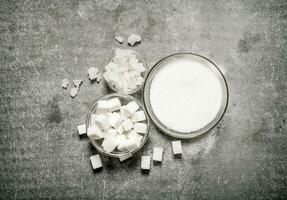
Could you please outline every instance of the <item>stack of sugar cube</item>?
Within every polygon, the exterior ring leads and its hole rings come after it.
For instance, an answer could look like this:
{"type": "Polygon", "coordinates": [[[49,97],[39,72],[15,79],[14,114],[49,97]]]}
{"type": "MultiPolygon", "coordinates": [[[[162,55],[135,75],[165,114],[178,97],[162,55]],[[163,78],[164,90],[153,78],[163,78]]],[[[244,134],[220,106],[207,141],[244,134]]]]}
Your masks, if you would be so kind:
{"type": "Polygon", "coordinates": [[[143,76],[144,71],[145,73],[145,68],[143,64],[136,54],[133,51],[125,49],[116,49],[115,51],[115,55],[111,61],[105,66],[105,71],[103,75],[106,81],[107,81],[113,86],[117,89],[121,91],[128,91],[136,89],[138,86],[142,85],[144,81],[143,76]]]}
{"type": "Polygon", "coordinates": [[[88,137],[94,140],[98,140],[103,139],[101,145],[104,150],[109,153],[115,151],[115,150],[132,152],[134,150],[139,148],[141,144],[143,138],[147,131],[146,116],[144,111],[140,107],[136,101],[131,101],[125,105],[122,104],[119,98],[115,97],[107,100],[102,100],[98,101],[95,111],[95,113],[91,115],[91,120],[90,125],[87,130],[88,137]]]}

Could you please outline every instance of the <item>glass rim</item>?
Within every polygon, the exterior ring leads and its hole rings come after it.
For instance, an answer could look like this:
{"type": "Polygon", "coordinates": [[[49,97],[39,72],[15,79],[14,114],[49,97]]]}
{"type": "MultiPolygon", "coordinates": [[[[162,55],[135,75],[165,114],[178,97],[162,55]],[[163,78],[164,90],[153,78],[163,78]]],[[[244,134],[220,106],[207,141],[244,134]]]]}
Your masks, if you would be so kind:
{"type": "Polygon", "coordinates": [[[91,142],[98,152],[107,156],[112,157],[118,158],[121,156],[125,156],[130,154],[132,155],[138,151],[143,147],[147,140],[149,136],[150,126],[150,120],[144,106],[143,105],[139,100],[132,96],[128,94],[118,93],[111,93],[106,95],[105,95],[95,100],[95,101],[92,106],[89,110],[86,119],[86,128],[87,130],[90,125],[91,115],[92,115],[94,110],[96,109],[97,103],[101,100],[107,100],[107,99],[116,97],[128,99],[132,101],[136,101],[140,107],[144,112],[146,117],[147,130],[145,134],[141,135],[143,136],[140,147],[130,152],[129,151],[125,151],[114,153],[109,153],[105,151],[104,150],[99,143],[89,137],[88,137],[91,142]]]}
{"type": "Polygon", "coordinates": [[[199,54],[191,53],[185,52],[187,53],[180,53],[172,54],[161,59],[153,66],[147,75],[144,85],[143,93],[144,105],[149,117],[156,127],[164,133],[175,138],[186,139],[194,138],[204,134],[214,128],[220,121],[224,115],[226,111],[228,105],[229,97],[228,85],[226,80],[223,74],[216,64],[209,59],[199,54]],[[217,114],[214,119],[202,128],[195,131],[187,132],[180,132],[169,128],[159,121],[159,120],[154,113],[151,105],[150,100],[149,94],[152,81],[154,76],[159,68],[160,68],[164,65],[160,65],[164,62],[178,57],[184,57],[187,56],[193,56],[198,58],[205,62],[210,63],[207,66],[216,76],[220,82],[222,90],[222,99],[220,108],[217,114]]]}

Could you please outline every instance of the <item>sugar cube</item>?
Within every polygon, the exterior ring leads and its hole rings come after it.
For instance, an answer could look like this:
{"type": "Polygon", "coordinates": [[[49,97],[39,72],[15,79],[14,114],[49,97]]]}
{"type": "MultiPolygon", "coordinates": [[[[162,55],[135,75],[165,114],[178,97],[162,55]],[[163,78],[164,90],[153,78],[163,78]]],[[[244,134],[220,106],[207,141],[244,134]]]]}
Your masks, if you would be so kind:
{"type": "Polygon", "coordinates": [[[117,41],[121,44],[122,44],[124,40],[123,37],[119,36],[116,36],[115,39],[117,41]]]}
{"type": "Polygon", "coordinates": [[[129,63],[132,69],[136,69],[139,63],[139,59],[135,57],[136,58],[131,58],[129,61],[129,63]]]}
{"type": "Polygon", "coordinates": [[[86,133],[86,124],[81,124],[83,125],[78,125],[77,127],[79,135],[87,134],[86,133]]]}
{"type": "Polygon", "coordinates": [[[120,108],[120,112],[122,116],[129,117],[132,113],[131,114],[127,108],[127,106],[123,106],[120,108]]]}
{"type": "Polygon", "coordinates": [[[110,71],[108,72],[114,71],[118,69],[118,64],[117,64],[113,62],[109,62],[105,67],[106,71],[110,71]]]}
{"type": "Polygon", "coordinates": [[[76,96],[77,96],[79,89],[80,88],[75,87],[71,89],[70,92],[71,97],[74,98],[76,96]]]}
{"type": "Polygon", "coordinates": [[[101,129],[97,126],[95,125],[88,127],[87,132],[88,137],[95,140],[101,139],[103,137],[101,129]]]}
{"type": "Polygon", "coordinates": [[[91,114],[90,120],[91,122],[90,121],[91,125],[95,125],[97,123],[95,121],[98,115],[96,114],[91,114]]]}
{"type": "Polygon", "coordinates": [[[123,120],[123,117],[118,113],[113,113],[108,117],[109,119],[109,121],[112,127],[117,128],[118,128],[120,124],[123,120]]]}
{"type": "Polygon", "coordinates": [[[138,85],[141,85],[144,81],[144,80],[141,76],[137,76],[139,77],[136,77],[136,81],[134,82],[138,85]]]}
{"type": "Polygon", "coordinates": [[[130,114],[135,113],[139,108],[139,106],[137,102],[133,101],[130,102],[126,105],[127,109],[130,114]]]}
{"type": "Polygon", "coordinates": [[[172,141],[172,144],[173,154],[177,155],[178,154],[182,154],[182,150],[181,141],[179,140],[177,141],[172,141]]]}
{"type": "Polygon", "coordinates": [[[120,155],[119,158],[119,159],[121,162],[133,156],[131,155],[133,154],[128,153],[124,155],[120,155]]]}
{"type": "Polygon", "coordinates": [[[95,80],[97,78],[99,70],[97,69],[99,68],[91,67],[88,69],[88,76],[90,80],[95,80]]]}
{"type": "Polygon", "coordinates": [[[141,156],[141,169],[144,170],[150,170],[150,161],[151,157],[149,156],[141,156]]]}
{"type": "Polygon", "coordinates": [[[123,134],[125,130],[124,129],[121,123],[117,128],[118,129],[116,129],[119,134],[123,134]]]}
{"type": "Polygon", "coordinates": [[[157,162],[161,162],[162,160],[163,152],[163,148],[155,147],[153,150],[153,160],[157,162]]]}
{"type": "Polygon", "coordinates": [[[107,112],[109,108],[109,104],[108,101],[104,100],[99,100],[101,101],[98,101],[96,109],[96,113],[98,114],[102,114],[107,112]]]}
{"type": "Polygon", "coordinates": [[[67,89],[67,88],[69,84],[69,80],[67,79],[63,79],[62,82],[62,88],[67,89]]]}
{"type": "Polygon", "coordinates": [[[135,70],[141,73],[145,71],[145,67],[144,67],[143,63],[138,63],[136,67],[135,66],[135,70]]]}
{"type": "Polygon", "coordinates": [[[128,138],[135,141],[138,145],[139,146],[140,146],[142,138],[144,137],[140,135],[136,132],[137,131],[132,130],[130,132],[129,130],[128,137],[128,138]]]}
{"type": "Polygon", "coordinates": [[[130,46],[134,46],[135,44],[140,42],[141,41],[141,37],[140,36],[135,34],[131,34],[128,38],[128,43],[130,46]]]}
{"type": "Polygon", "coordinates": [[[109,130],[103,132],[103,138],[112,139],[116,139],[117,133],[117,131],[115,129],[111,128],[107,129],[109,130]]]}
{"type": "Polygon", "coordinates": [[[77,79],[73,80],[73,82],[74,86],[78,88],[78,86],[79,88],[82,83],[84,81],[81,79],[77,79]]]}
{"type": "Polygon", "coordinates": [[[98,169],[102,167],[102,164],[99,154],[97,154],[92,156],[91,155],[90,159],[92,166],[93,169],[98,169]]]}
{"type": "Polygon", "coordinates": [[[102,77],[101,73],[98,73],[96,79],[97,82],[99,83],[101,81],[102,77]]]}
{"type": "Polygon", "coordinates": [[[129,119],[125,119],[127,120],[124,120],[122,124],[125,131],[128,131],[132,129],[133,128],[133,124],[131,120],[129,119]]]}
{"type": "Polygon", "coordinates": [[[144,133],[144,135],[147,131],[147,124],[143,123],[134,123],[134,127],[133,127],[136,132],[140,133],[144,133]]]}
{"type": "Polygon", "coordinates": [[[103,130],[107,130],[110,126],[110,123],[107,117],[105,116],[107,115],[101,114],[99,115],[97,115],[95,119],[95,122],[99,127],[100,128],[103,130]]]}
{"type": "Polygon", "coordinates": [[[110,139],[106,138],[106,140],[105,138],[102,144],[103,149],[107,152],[109,153],[113,151],[117,146],[117,143],[115,139],[110,139]]]}
{"type": "Polygon", "coordinates": [[[121,151],[125,150],[125,145],[124,145],[127,140],[128,140],[126,136],[124,135],[118,135],[116,136],[117,148],[120,152],[121,151]]]}
{"type": "Polygon", "coordinates": [[[131,139],[129,139],[125,141],[123,145],[124,147],[124,149],[129,150],[127,151],[131,152],[140,147],[140,143],[138,141],[131,139]]]}
{"type": "Polygon", "coordinates": [[[107,107],[108,105],[108,110],[111,111],[115,111],[120,109],[121,107],[121,103],[119,99],[120,98],[113,98],[108,100],[108,104],[107,107]]]}
{"type": "Polygon", "coordinates": [[[144,111],[139,111],[135,112],[132,116],[132,121],[135,122],[142,121],[146,119],[146,117],[144,111]]]}

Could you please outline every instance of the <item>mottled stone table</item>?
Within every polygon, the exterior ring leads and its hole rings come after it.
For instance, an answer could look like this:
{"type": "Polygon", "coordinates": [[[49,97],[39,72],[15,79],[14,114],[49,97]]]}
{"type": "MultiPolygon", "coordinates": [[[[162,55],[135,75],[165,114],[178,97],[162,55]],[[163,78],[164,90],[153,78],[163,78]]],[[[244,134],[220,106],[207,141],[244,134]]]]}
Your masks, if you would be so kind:
{"type": "Polygon", "coordinates": [[[0,199],[182,199],[287,199],[287,124],[287,63],[287,0],[245,0],[239,1],[187,0],[145,1],[97,0],[93,1],[27,0],[0,0],[0,7],[0,131],[0,199]],[[192,52],[204,55],[213,60],[218,65],[225,75],[229,85],[230,99],[226,114],[216,128],[200,138],[183,142],[183,155],[181,159],[174,159],[171,153],[171,138],[162,134],[152,127],[149,141],[142,150],[133,158],[122,163],[102,156],[104,167],[102,171],[94,174],[88,157],[96,153],[87,138],[78,138],[76,125],[83,123],[89,108],[97,98],[109,92],[104,82],[91,84],[87,78],[87,69],[93,66],[102,68],[115,47],[127,48],[126,40],[121,46],[114,40],[114,36],[121,35],[126,38],[131,33],[137,33],[143,37],[142,43],[133,48],[146,58],[149,68],[162,57],[179,52],[192,52]],[[154,146],[164,147],[164,160],[162,165],[153,165],[149,174],[142,174],[140,170],[140,155],[151,155],[154,146]],[[72,100],[68,91],[61,88],[62,78],[74,79],[83,78],[84,82],[77,97],[72,100]]]}

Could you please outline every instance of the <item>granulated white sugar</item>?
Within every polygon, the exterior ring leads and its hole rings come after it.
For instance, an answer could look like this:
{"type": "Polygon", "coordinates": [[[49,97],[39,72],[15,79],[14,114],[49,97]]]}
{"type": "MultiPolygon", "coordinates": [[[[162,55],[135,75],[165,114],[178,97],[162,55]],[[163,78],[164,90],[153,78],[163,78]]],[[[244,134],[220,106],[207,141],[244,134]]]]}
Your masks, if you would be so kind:
{"type": "Polygon", "coordinates": [[[186,58],[178,58],[164,64],[156,73],[152,81],[150,91],[150,101],[154,113],[160,122],[171,129],[180,132],[191,132],[196,131],[204,127],[212,121],[216,116],[220,109],[222,97],[222,89],[219,81],[214,73],[206,66],[203,63],[186,58]]]}

